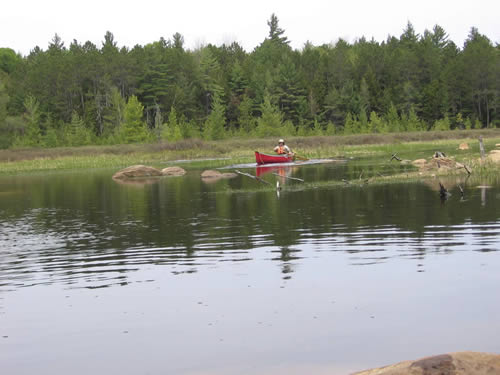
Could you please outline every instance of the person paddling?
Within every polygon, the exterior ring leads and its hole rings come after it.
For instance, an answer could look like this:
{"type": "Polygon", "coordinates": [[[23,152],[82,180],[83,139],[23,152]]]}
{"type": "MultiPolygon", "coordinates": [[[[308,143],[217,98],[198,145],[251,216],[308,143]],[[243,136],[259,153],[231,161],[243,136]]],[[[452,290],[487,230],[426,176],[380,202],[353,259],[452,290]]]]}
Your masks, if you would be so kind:
{"type": "Polygon", "coordinates": [[[285,146],[285,142],[283,139],[279,139],[278,147],[277,145],[274,149],[274,150],[277,154],[284,155],[284,154],[289,155],[293,155],[293,153],[290,148],[286,145],[285,146]]]}

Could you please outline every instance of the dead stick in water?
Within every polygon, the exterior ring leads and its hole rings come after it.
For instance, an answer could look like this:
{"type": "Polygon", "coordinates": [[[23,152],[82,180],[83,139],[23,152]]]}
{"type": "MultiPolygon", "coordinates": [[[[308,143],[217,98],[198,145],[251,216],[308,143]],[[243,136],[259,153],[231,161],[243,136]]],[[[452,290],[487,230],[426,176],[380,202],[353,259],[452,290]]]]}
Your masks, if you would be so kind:
{"type": "Polygon", "coordinates": [[[271,183],[256,176],[250,175],[252,174],[242,172],[238,170],[235,170],[235,172],[241,175],[243,175],[249,177],[258,181],[259,182],[264,183],[269,185],[273,185],[271,183]]]}
{"type": "Polygon", "coordinates": [[[287,176],[283,176],[277,173],[272,173],[273,175],[277,175],[276,176],[285,178],[299,181],[304,182],[304,180],[299,178],[291,177],[287,176]]]}
{"type": "Polygon", "coordinates": [[[401,162],[403,160],[399,158],[395,152],[393,155],[392,153],[392,156],[390,160],[391,162],[393,159],[397,159],[396,160],[401,162]]]}
{"type": "Polygon", "coordinates": [[[471,172],[470,168],[466,165],[464,163],[464,168],[468,174],[469,176],[471,173],[471,172]]]}

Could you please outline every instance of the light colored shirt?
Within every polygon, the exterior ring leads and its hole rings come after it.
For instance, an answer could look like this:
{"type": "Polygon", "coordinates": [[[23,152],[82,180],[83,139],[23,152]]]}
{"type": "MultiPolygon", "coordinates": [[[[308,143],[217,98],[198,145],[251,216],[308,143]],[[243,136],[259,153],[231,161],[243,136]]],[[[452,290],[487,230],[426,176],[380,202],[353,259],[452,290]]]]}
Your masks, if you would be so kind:
{"type": "MultiPolygon", "coordinates": [[[[282,145],[284,146],[281,146],[283,151],[288,154],[292,152],[291,151],[290,148],[286,145],[282,145]]],[[[276,146],[274,149],[275,152],[279,152],[280,146],[276,146]]]]}

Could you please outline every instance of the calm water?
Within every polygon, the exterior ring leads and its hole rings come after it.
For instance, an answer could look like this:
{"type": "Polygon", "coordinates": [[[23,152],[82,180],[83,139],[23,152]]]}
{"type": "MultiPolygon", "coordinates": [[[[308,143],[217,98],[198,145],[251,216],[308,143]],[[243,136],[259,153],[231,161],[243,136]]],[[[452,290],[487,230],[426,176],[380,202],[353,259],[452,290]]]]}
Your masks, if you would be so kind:
{"type": "Polygon", "coordinates": [[[440,202],[437,179],[424,183],[379,185],[300,188],[300,182],[272,175],[277,173],[313,181],[343,179],[358,181],[375,172],[368,166],[349,162],[257,171],[273,185],[278,178],[284,186],[278,198],[276,191],[262,190],[254,180],[244,177],[210,183],[202,182],[199,170],[191,170],[183,177],[148,181],[144,184],[120,184],[110,179],[114,171],[89,171],[0,178],[0,367],[3,374],[343,374],[407,359],[460,350],[500,352],[500,299],[497,292],[500,285],[500,188],[494,184],[458,181],[466,192],[462,198],[454,179],[444,182],[453,195],[445,202],[440,202]]]}

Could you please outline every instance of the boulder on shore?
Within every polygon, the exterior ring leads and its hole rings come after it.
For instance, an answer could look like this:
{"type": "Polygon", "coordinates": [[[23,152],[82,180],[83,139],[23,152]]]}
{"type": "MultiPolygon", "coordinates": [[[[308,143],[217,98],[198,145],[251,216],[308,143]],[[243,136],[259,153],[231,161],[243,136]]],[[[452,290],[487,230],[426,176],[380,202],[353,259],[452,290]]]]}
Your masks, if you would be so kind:
{"type": "Polygon", "coordinates": [[[417,165],[420,169],[421,172],[446,172],[452,170],[457,170],[463,168],[462,164],[456,162],[454,159],[446,157],[433,157],[433,158],[420,165],[417,165]]]}
{"type": "Polygon", "coordinates": [[[417,159],[413,161],[412,164],[420,168],[421,167],[427,163],[427,160],[425,159],[417,159]]]}
{"type": "Polygon", "coordinates": [[[147,177],[162,176],[162,172],[155,168],[147,166],[141,165],[134,165],[121,170],[117,172],[113,175],[113,179],[123,179],[132,178],[147,177]]]}
{"type": "Polygon", "coordinates": [[[163,176],[182,176],[186,174],[186,170],[183,169],[183,168],[175,166],[171,167],[163,168],[161,172],[163,176]]]}
{"type": "Polygon", "coordinates": [[[392,365],[376,369],[368,370],[352,374],[355,375],[479,375],[500,374],[500,355],[477,352],[458,352],[454,353],[426,357],[415,361],[405,361],[392,365]]]}
{"type": "Polygon", "coordinates": [[[500,163],[500,150],[493,150],[488,154],[487,159],[495,163],[500,163]]]}

